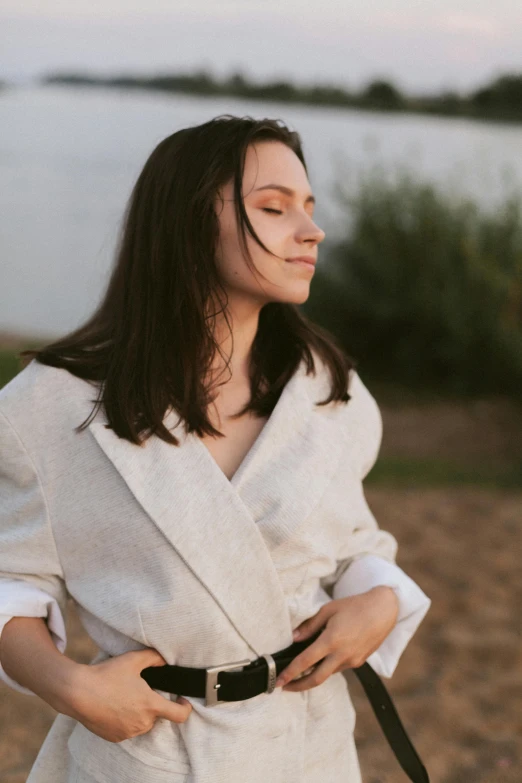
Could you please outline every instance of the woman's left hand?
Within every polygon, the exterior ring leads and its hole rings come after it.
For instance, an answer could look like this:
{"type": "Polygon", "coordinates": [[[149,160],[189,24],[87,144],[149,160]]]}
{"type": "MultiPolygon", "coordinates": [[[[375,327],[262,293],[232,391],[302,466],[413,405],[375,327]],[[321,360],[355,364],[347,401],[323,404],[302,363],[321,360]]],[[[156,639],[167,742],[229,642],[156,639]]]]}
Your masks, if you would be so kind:
{"type": "Polygon", "coordinates": [[[293,660],[279,675],[275,686],[284,686],[285,691],[302,691],[316,686],[322,683],[332,674],[347,668],[355,668],[362,665],[373,652],[378,648],[396,624],[399,607],[398,599],[393,588],[386,586],[378,586],[364,593],[346,598],[332,600],[324,605],[315,615],[309,618],[298,626],[299,637],[294,636],[294,641],[302,641],[312,635],[324,626],[324,630],[316,640],[293,660]],[[311,673],[299,676],[319,662],[311,673]]]}

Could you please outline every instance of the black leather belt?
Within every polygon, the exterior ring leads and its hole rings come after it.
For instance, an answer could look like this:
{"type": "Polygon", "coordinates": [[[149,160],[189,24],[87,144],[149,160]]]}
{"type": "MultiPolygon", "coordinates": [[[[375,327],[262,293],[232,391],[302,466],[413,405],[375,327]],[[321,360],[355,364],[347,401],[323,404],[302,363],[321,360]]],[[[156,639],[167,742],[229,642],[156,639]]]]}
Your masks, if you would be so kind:
{"type": "MultiPolygon", "coordinates": [[[[265,655],[253,661],[247,660],[234,662],[204,669],[172,665],[145,668],[140,675],[152,688],[179,695],[205,698],[205,705],[210,706],[223,702],[244,700],[265,692],[271,693],[275,687],[275,681],[280,672],[284,670],[296,656],[309,646],[321,634],[322,629],[306,640],[294,643],[273,655],[265,655]]],[[[429,783],[428,773],[416,751],[403,726],[391,698],[379,676],[367,662],[353,670],[363,687],[385,736],[401,767],[413,783],[429,783]]]]}

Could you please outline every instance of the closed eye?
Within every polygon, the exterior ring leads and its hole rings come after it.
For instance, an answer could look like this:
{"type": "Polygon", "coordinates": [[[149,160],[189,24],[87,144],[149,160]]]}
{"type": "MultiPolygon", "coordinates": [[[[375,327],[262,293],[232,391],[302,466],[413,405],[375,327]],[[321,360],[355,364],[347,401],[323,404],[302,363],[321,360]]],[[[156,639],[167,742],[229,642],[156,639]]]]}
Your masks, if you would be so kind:
{"type": "Polygon", "coordinates": [[[263,208],[262,207],[263,211],[275,214],[282,214],[282,211],[269,208],[263,208]]]}

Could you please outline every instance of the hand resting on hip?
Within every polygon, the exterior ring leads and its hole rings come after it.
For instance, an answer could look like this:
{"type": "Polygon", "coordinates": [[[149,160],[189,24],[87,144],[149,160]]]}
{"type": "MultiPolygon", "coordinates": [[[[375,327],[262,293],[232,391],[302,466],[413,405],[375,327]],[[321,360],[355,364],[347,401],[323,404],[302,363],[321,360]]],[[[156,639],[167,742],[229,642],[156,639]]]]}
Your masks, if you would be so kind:
{"type": "Polygon", "coordinates": [[[128,652],[93,665],[86,666],[77,676],[75,691],[72,705],[76,718],[90,731],[111,742],[117,742],[146,733],[151,730],[157,718],[165,718],[173,722],[182,723],[186,721],[192,709],[190,702],[181,696],[174,702],[157,693],[140,677],[140,673],[145,667],[166,665],[166,662],[156,650],[148,648],[141,650],[128,652]]]}

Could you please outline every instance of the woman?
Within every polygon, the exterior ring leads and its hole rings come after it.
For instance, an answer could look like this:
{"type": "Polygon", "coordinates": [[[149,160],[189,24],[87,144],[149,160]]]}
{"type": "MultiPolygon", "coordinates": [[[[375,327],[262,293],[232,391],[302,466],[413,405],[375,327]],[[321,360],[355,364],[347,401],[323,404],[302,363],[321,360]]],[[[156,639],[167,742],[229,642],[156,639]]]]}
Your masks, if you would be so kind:
{"type": "Polygon", "coordinates": [[[299,136],[279,121],[224,116],[168,136],[151,154],[131,194],[113,275],[100,307],[82,328],[39,351],[23,353],[32,360],[0,393],[0,629],[0,658],[6,683],[47,700],[59,713],[29,775],[28,783],[293,783],[358,783],[361,779],[353,737],[355,715],[342,670],[368,662],[388,678],[431,602],[395,562],[397,543],[391,534],[380,529],[365,500],[361,482],[376,460],[383,426],[375,400],[333,338],[302,315],[297,306],[307,300],[323,232],[313,220],[314,204],[299,136]],[[85,628],[101,650],[88,667],[64,656],[66,599],[72,598],[85,628]],[[174,694],[154,684],[154,667],[184,666],[204,672],[205,694],[189,696],[189,669],[174,694]],[[266,655],[267,688],[251,697],[224,698],[227,683],[245,681],[246,664],[266,655]],[[304,643],[273,683],[274,656],[297,640],[304,643]],[[233,663],[237,671],[215,675],[205,669],[233,663]]]}

